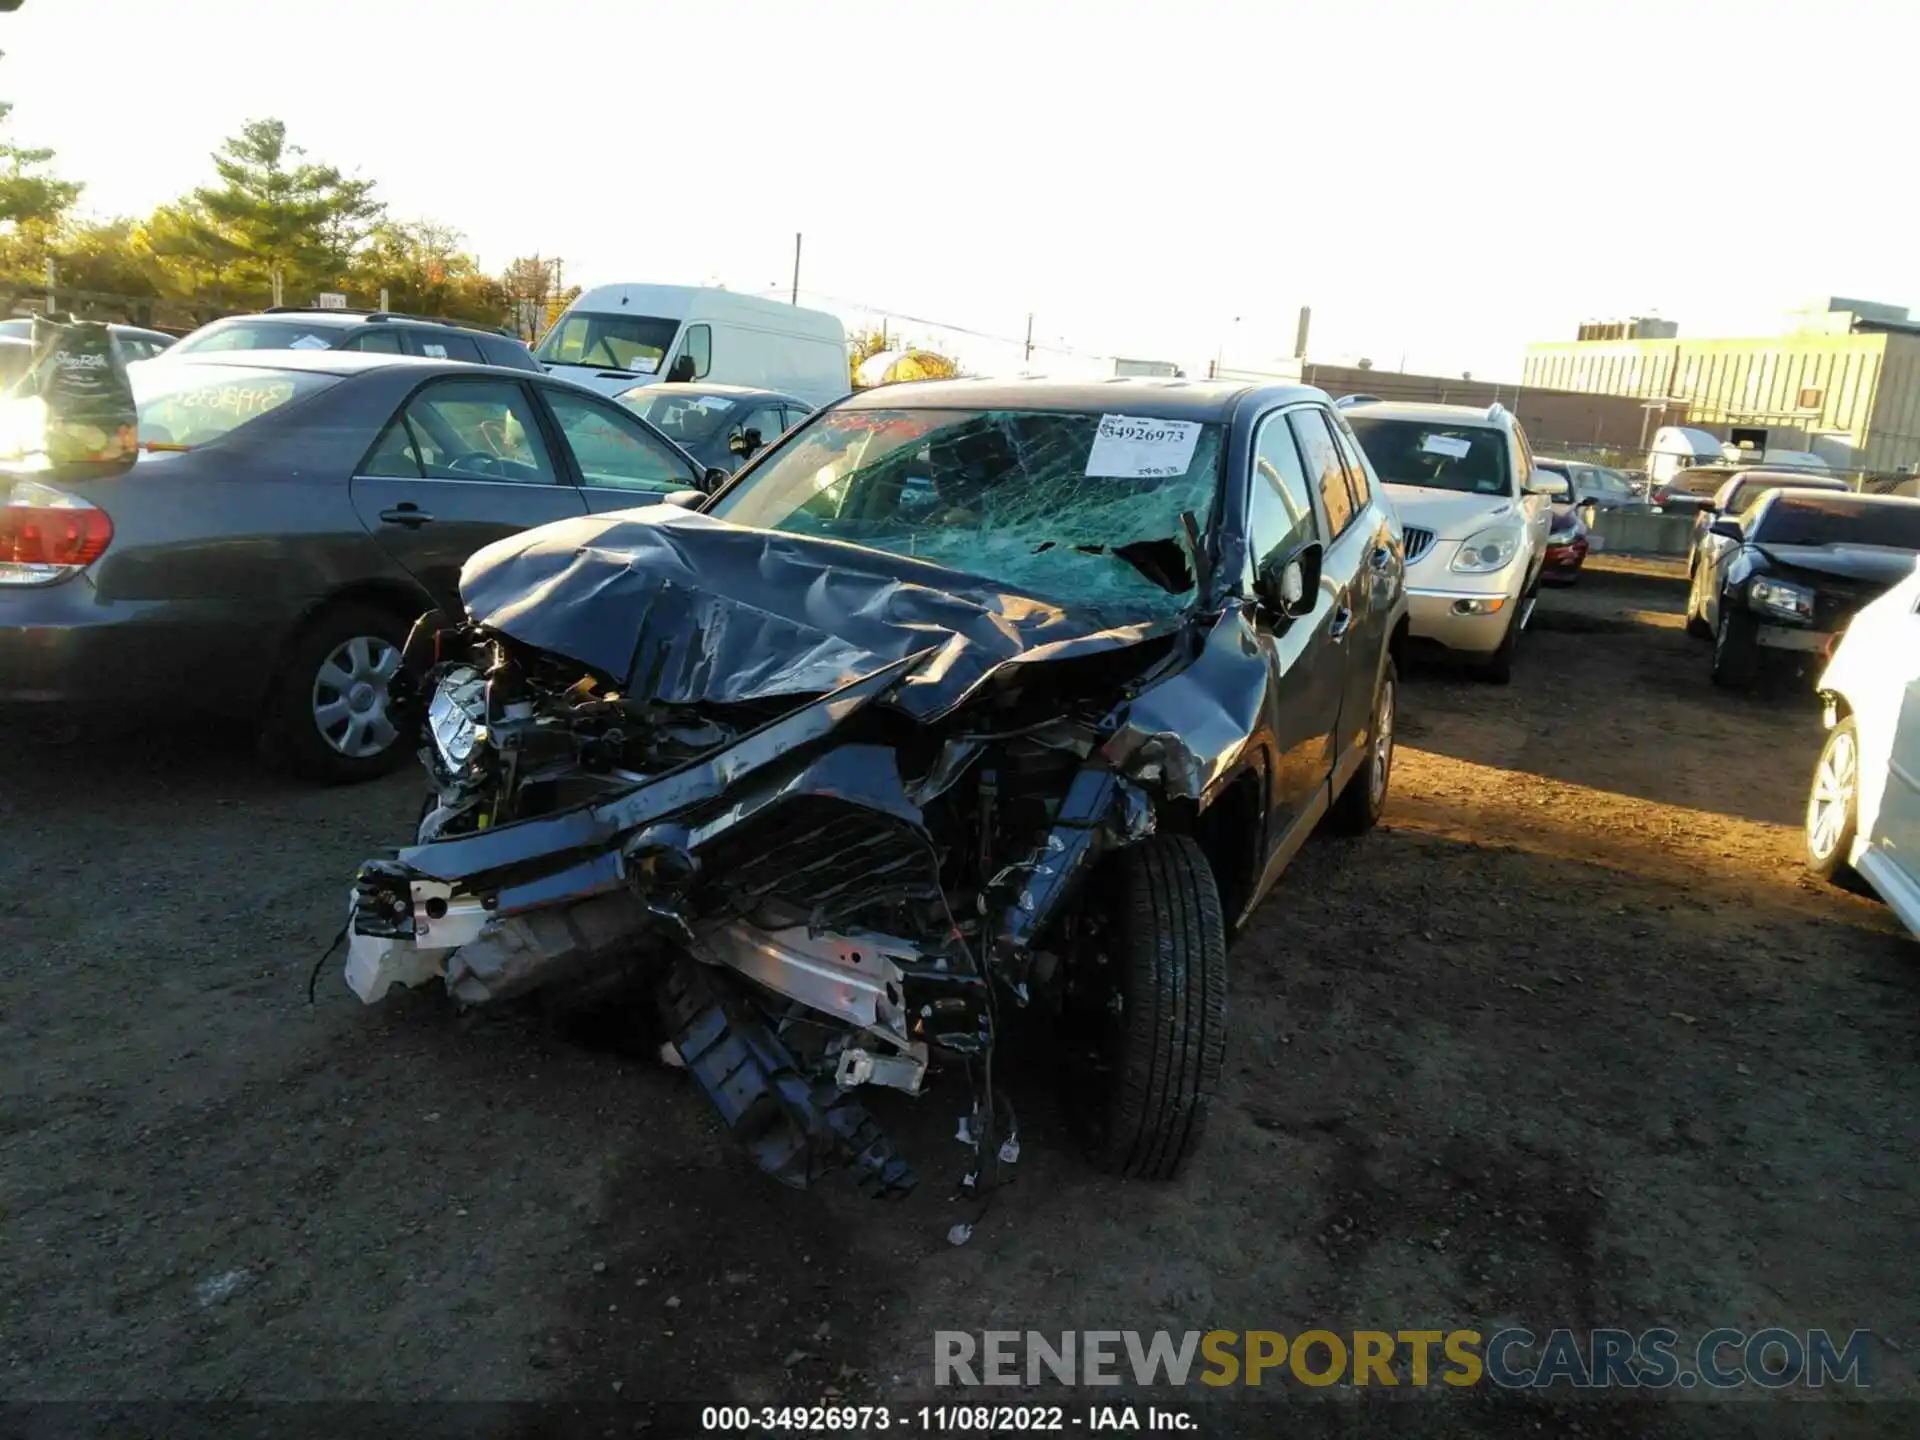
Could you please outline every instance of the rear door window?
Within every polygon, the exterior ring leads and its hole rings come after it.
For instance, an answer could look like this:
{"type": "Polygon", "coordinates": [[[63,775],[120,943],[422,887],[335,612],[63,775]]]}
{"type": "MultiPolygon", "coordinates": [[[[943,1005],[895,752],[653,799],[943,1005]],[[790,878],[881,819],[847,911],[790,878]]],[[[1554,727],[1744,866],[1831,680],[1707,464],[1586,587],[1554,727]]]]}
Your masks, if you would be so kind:
{"type": "MultiPolygon", "coordinates": [[[[507,380],[448,380],[432,382],[416,394],[403,410],[404,427],[417,455],[419,474],[429,479],[499,481],[521,483],[555,483],[559,477],[542,435],[534,403],[522,385],[507,380]]],[[[389,463],[405,465],[399,441],[384,434],[373,452],[389,463]]],[[[417,472],[402,468],[400,473],[409,476],[417,472]]]]}
{"type": "Polygon", "coordinates": [[[1337,540],[1350,524],[1354,513],[1353,499],[1349,489],[1344,466],[1325,419],[1316,407],[1292,411],[1287,417],[1298,444],[1308,477],[1320,494],[1326,515],[1330,540],[1337,540]]]}
{"type": "Polygon", "coordinates": [[[427,358],[458,361],[470,363],[480,363],[482,359],[480,349],[472,338],[453,331],[443,330],[414,329],[406,331],[406,340],[411,353],[427,358]]]}
{"type": "Polygon", "coordinates": [[[370,326],[344,343],[340,349],[376,353],[404,353],[400,335],[391,329],[370,326]]]}

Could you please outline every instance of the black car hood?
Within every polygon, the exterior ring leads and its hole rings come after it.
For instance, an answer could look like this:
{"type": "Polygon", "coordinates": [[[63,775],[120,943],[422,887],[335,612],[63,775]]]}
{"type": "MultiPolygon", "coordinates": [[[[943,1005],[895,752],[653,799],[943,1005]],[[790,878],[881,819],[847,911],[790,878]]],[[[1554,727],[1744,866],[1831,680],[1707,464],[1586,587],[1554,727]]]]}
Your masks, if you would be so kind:
{"type": "Polygon", "coordinates": [[[673,506],[564,520],[498,541],[474,554],[461,573],[461,594],[472,621],[524,644],[574,660],[617,681],[626,693],[674,704],[748,701],[821,694],[904,657],[926,652],[889,697],[889,703],[923,721],[952,710],[1002,665],[1067,659],[1135,645],[1180,628],[1180,618],[1112,627],[1081,613],[925,562],[839,542],[743,527],[673,506]]]}
{"type": "Polygon", "coordinates": [[[1814,546],[1785,545],[1756,542],[1755,548],[1776,564],[1814,573],[1890,586],[1912,574],[1920,557],[1910,550],[1871,545],[1837,544],[1814,546]]]}

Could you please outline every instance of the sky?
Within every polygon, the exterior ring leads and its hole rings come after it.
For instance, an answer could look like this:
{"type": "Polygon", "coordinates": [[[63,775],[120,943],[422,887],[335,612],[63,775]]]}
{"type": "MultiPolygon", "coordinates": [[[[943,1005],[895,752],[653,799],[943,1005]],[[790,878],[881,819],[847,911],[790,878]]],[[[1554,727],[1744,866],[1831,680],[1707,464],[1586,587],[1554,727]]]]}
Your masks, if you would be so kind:
{"type": "Polygon", "coordinates": [[[0,23],[0,85],[15,143],[51,146],[92,215],[139,214],[211,179],[210,154],[248,118],[279,117],[310,157],[374,179],[395,217],[452,224],[490,269],[533,251],[565,258],[568,281],[702,283],[786,296],[801,232],[800,298],[858,324],[885,313],[908,339],[946,344],[983,372],[1018,367],[1031,314],[1038,370],[1107,370],[1114,355],[1259,369],[1292,352],[1298,308],[1312,306],[1310,360],[1513,380],[1529,340],[1571,339],[1580,321],[1658,313],[1691,335],[1772,333],[1784,311],[1826,294],[1920,306],[1920,189],[1911,182],[1913,110],[1900,74],[1920,39],[1920,5],[1830,0],[1817,8],[1758,0],[1476,0],[1330,3],[927,0],[700,1],[498,0],[26,0],[0,23]]]}

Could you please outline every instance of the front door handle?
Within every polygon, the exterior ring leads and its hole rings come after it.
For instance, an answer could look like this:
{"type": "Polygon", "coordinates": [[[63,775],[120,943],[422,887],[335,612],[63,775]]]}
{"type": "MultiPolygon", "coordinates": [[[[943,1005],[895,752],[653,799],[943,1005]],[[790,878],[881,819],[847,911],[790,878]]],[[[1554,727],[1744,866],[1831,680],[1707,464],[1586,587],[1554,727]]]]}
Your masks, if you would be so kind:
{"type": "Polygon", "coordinates": [[[435,518],[411,502],[404,502],[396,507],[381,511],[379,517],[383,523],[399,525],[411,529],[430,522],[435,518]]]}
{"type": "Polygon", "coordinates": [[[1331,636],[1337,638],[1343,635],[1350,627],[1354,618],[1351,606],[1342,601],[1333,615],[1329,632],[1331,636]]]}

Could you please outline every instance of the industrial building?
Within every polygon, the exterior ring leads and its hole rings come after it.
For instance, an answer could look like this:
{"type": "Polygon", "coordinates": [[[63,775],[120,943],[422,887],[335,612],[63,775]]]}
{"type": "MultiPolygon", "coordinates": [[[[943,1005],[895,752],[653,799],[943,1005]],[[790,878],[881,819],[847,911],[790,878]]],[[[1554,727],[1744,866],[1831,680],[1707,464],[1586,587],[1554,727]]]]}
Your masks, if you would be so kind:
{"type": "Polygon", "coordinates": [[[1644,407],[1643,440],[1661,425],[1685,425],[1706,430],[1737,446],[1811,450],[1838,468],[1891,473],[1920,471],[1920,324],[1904,308],[1831,296],[1790,314],[1780,335],[1755,338],[1695,339],[1681,336],[1669,321],[1588,322],[1573,341],[1529,345],[1522,375],[1527,388],[1636,398],[1644,407]]]}

